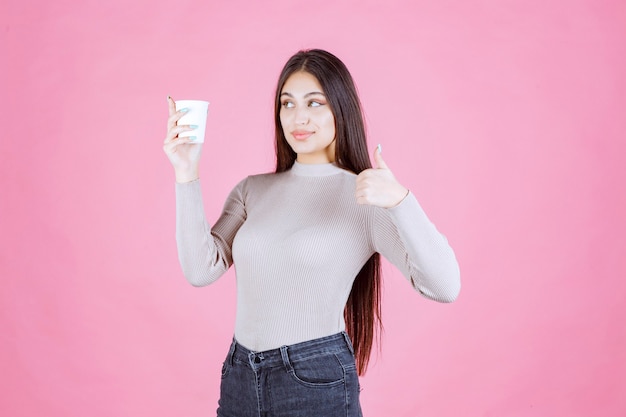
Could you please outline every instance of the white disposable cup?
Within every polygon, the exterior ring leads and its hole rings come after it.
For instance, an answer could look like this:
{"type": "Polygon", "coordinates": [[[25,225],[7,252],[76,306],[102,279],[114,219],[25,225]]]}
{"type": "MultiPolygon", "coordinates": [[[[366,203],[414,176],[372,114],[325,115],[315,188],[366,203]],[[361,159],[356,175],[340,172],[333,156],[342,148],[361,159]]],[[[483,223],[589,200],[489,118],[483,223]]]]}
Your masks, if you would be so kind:
{"type": "Polygon", "coordinates": [[[177,122],[178,125],[197,125],[196,129],[189,131],[182,132],[177,135],[180,137],[188,137],[195,136],[195,139],[190,143],[204,143],[209,102],[200,100],[179,100],[175,102],[177,111],[179,111],[186,108],[188,110],[177,122]]]}

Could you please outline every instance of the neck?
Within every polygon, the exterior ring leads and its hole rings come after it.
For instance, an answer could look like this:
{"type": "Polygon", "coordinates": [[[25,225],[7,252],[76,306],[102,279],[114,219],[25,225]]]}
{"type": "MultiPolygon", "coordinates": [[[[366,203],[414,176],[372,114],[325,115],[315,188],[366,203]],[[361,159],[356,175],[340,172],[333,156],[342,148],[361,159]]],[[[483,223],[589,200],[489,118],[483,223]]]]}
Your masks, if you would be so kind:
{"type": "Polygon", "coordinates": [[[295,160],[293,167],[291,169],[292,173],[298,176],[325,176],[334,175],[341,172],[345,171],[332,162],[320,163],[313,163],[305,164],[295,160]]]}

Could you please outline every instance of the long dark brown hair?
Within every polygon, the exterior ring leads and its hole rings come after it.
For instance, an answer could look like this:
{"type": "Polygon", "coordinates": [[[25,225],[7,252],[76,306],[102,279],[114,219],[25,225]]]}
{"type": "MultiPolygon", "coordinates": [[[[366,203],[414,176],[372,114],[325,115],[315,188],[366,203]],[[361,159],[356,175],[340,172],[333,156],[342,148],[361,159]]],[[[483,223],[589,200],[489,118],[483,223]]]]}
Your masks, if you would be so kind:
{"type": "MultiPolygon", "coordinates": [[[[358,175],[362,171],[372,167],[367,148],[365,128],[361,105],[353,79],[344,63],[331,53],[317,49],[300,51],[291,57],[283,68],[278,81],[275,98],[275,118],[276,172],[284,172],[292,167],[297,156],[286,140],[280,120],[280,95],[287,79],[296,72],[303,71],[315,76],[322,88],[335,119],[335,164],[358,175]]],[[[356,277],[344,311],[347,332],[352,340],[359,374],[364,374],[368,365],[375,334],[379,337],[382,329],[381,314],[381,280],[380,255],[376,252],[365,264],[356,277]]]]}

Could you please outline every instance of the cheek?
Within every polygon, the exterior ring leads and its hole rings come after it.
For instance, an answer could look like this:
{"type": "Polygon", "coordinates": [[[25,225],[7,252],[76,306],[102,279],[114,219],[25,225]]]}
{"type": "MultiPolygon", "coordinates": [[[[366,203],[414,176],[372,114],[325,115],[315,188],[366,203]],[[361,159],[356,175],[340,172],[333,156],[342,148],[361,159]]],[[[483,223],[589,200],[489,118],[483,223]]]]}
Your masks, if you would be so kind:
{"type": "Polygon", "coordinates": [[[286,128],[288,125],[288,121],[286,115],[285,117],[283,112],[282,111],[279,115],[279,118],[282,130],[284,131],[282,132],[286,132],[286,128]]]}
{"type": "Polygon", "coordinates": [[[334,117],[331,113],[327,118],[325,122],[325,125],[328,131],[331,132],[332,130],[333,138],[335,135],[335,121],[334,117]]]}

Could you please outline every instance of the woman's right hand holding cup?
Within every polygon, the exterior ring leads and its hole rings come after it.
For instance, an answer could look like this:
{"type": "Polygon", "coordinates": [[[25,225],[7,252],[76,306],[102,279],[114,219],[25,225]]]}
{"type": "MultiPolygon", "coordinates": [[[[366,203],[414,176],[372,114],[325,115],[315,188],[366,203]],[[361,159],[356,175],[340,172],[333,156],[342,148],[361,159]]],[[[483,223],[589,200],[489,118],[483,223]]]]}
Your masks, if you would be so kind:
{"type": "Polygon", "coordinates": [[[167,134],[164,143],[163,148],[175,170],[176,182],[182,183],[192,181],[199,178],[199,163],[202,147],[202,143],[193,143],[193,139],[186,137],[178,137],[179,133],[194,130],[195,127],[187,125],[177,125],[178,120],[185,115],[187,109],[176,110],[176,104],[174,100],[168,96],[169,117],[167,124],[167,134]]]}

